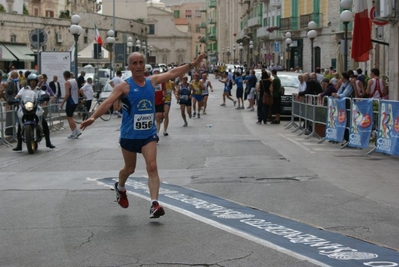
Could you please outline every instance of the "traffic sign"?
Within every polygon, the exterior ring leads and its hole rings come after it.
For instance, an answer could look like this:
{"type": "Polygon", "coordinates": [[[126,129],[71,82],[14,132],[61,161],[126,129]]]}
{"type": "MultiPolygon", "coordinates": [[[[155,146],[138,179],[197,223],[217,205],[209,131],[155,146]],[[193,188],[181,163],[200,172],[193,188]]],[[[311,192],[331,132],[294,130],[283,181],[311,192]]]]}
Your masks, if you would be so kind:
{"type": "Polygon", "coordinates": [[[386,21],[382,21],[384,22],[378,21],[375,20],[375,15],[376,11],[375,10],[375,6],[373,6],[370,10],[370,18],[374,24],[378,25],[379,26],[383,26],[388,24],[390,22],[386,21]]]}
{"type": "Polygon", "coordinates": [[[39,45],[39,47],[40,47],[46,44],[47,40],[47,36],[46,32],[42,29],[35,29],[30,32],[30,34],[29,39],[32,46],[32,47],[37,49],[39,45]]]}

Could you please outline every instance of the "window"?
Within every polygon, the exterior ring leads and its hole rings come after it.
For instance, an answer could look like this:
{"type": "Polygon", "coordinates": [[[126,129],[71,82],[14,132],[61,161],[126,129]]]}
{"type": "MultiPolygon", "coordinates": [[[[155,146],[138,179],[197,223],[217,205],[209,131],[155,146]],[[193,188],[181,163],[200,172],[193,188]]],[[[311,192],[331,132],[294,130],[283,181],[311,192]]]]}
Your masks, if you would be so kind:
{"type": "Polygon", "coordinates": [[[174,18],[180,18],[180,10],[174,10],[174,18]]]}
{"type": "Polygon", "coordinates": [[[39,10],[36,6],[34,9],[34,16],[39,16],[39,10]]]}
{"type": "Polygon", "coordinates": [[[195,17],[197,18],[201,18],[202,16],[201,11],[199,10],[195,10],[195,17]]]}
{"type": "Polygon", "coordinates": [[[197,23],[196,28],[196,33],[200,33],[201,32],[200,28],[201,29],[199,25],[197,23]]]}
{"type": "Polygon", "coordinates": [[[186,10],[185,13],[185,18],[191,18],[192,16],[192,11],[190,10],[186,10]]]}
{"type": "Polygon", "coordinates": [[[10,38],[10,42],[16,43],[17,41],[16,35],[15,34],[11,34],[10,38]]]}
{"type": "Polygon", "coordinates": [[[155,25],[153,24],[148,24],[148,34],[154,35],[155,33],[155,25]]]}
{"type": "Polygon", "coordinates": [[[84,43],[87,44],[88,42],[88,37],[86,36],[84,36],[84,43]]]}
{"type": "Polygon", "coordinates": [[[45,16],[48,17],[52,17],[53,19],[54,15],[54,11],[48,10],[46,10],[46,12],[45,16]]]}

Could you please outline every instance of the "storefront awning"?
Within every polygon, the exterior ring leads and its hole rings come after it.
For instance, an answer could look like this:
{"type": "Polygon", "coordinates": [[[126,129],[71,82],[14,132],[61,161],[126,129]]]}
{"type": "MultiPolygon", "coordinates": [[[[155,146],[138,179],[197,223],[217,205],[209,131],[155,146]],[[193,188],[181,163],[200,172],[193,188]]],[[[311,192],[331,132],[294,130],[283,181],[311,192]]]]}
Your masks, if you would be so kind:
{"type": "Polygon", "coordinates": [[[0,45],[0,61],[16,61],[17,59],[6,49],[4,45],[0,45]]]}
{"type": "Polygon", "coordinates": [[[8,45],[4,45],[19,61],[34,62],[34,56],[31,56],[35,53],[33,51],[29,49],[26,45],[14,45],[6,44],[8,45]]]}

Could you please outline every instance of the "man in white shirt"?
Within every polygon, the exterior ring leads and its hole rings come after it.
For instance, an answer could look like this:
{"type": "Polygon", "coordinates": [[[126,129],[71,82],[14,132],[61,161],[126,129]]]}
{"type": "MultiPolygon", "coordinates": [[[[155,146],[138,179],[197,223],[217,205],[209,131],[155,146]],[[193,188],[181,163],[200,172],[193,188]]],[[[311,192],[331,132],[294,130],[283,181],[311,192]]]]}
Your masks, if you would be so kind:
{"type": "Polygon", "coordinates": [[[86,82],[82,87],[80,90],[80,92],[83,96],[85,100],[85,105],[87,109],[87,111],[90,111],[91,106],[93,97],[94,95],[92,83],[93,82],[92,78],[89,77],[86,81],[86,82]]]}
{"type": "Polygon", "coordinates": [[[304,79],[304,77],[301,73],[301,75],[298,75],[299,84],[298,87],[298,93],[303,92],[305,91],[307,86],[305,85],[307,85],[304,79]]]}
{"type": "MultiPolygon", "coordinates": [[[[119,84],[123,82],[123,79],[120,77],[122,76],[122,72],[118,70],[116,73],[116,76],[109,82],[113,88],[114,88],[119,84]]],[[[118,118],[121,118],[122,114],[120,112],[121,105],[119,100],[113,104],[113,110],[114,110],[113,114],[118,116],[118,118]]]]}

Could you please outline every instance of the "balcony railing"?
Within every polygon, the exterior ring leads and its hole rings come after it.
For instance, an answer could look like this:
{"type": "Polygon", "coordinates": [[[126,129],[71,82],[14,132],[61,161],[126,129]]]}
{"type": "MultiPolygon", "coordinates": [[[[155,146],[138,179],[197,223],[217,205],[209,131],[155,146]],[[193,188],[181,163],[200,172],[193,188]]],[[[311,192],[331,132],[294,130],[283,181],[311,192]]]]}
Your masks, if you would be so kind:
{"type": "Polygon", "coordinates": [[[322,27],[322,14],[320,13],[312,13],[314,14],[310,14],[302,15],[300,17],[300,28],[307,28],[310,21],[314,21],[316,24],[318,29],[322,27]]]}
{"type": "Polygon", "coordinates": [[[261,27],[257,29],[257,37],[268,37],[270,33],[267,29],[270,27],[261,27]]]}
{"type": "Polygon", "coordinates": [[[200,28],[207,28],[207,26],[205,22],[201,22],[199,25],[200,28]]]}
{"type": "Polygon", "coordinates": [[[262,25],[262,21],[260,17],[255,17],[248,20],[248,27],[260,27],[262,25]]]}
{"type": "Polygon", "coordinates": [[[291,17],[287,18],[281,18],[280,21],[280,30],[288,30],[292,31],[299,30],[298,23],[299,18],[297,17],[291,17]]]}

